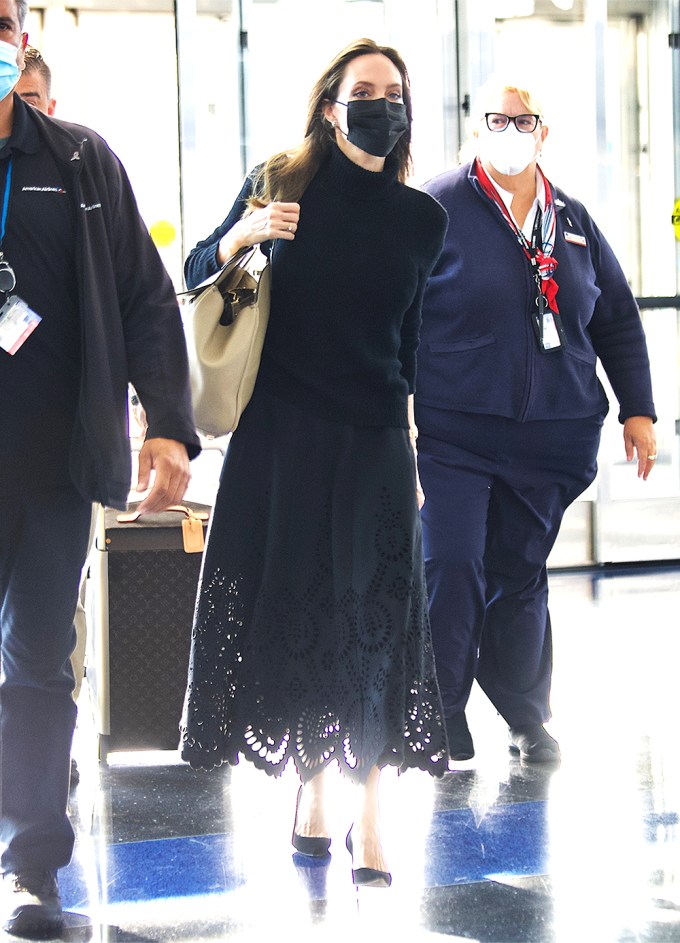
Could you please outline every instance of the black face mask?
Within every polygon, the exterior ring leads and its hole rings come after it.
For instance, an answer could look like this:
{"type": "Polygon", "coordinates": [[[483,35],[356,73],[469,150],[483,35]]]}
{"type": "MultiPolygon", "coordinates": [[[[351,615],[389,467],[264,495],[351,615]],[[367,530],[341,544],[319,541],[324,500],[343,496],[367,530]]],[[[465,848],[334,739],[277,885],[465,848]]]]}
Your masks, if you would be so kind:
{"type": "Polygon", "coordinates": [[[358,99],[347,103],[336,101],[348,108],[348,141],[368,154],[379,157],[386,157],[393,149],[400,138],[408,129],[408,120],[405,104],[381,98],[372,100],[358,99]]]}

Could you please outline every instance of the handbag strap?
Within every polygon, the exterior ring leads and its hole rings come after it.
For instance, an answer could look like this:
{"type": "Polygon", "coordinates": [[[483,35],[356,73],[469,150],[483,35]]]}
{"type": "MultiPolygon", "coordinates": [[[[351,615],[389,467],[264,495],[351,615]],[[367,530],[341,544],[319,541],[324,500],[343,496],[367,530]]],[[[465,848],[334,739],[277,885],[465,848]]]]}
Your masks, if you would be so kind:
{"type": "Polygon", "coordinates": [[[238,267],[244,268],[248,263],[258,248],[255,244],[254,246],[245,246],[240,249],[226,261],[219,271],[193,288],[184,290],[176,294],[180,302],[191,300],[211,285],[215,285],[219,290],[220,283],[230,276],[234,269],[238,267]]]}

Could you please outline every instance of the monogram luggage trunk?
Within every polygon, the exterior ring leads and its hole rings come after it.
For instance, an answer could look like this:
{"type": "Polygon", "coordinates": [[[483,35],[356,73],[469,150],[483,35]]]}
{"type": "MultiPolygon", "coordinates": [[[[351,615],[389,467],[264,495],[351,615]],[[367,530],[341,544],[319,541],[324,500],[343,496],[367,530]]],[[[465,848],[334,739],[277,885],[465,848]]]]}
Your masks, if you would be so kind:
{"type": "MultiPolygon", "coordinates": [[[[116,510],[100,509],[96,537],[89,559],[89,577],[87,587],[88,636],[87,675],[99,744],[99,758],[105,761],[109,752],[136,750],[172,750],[179,745],[178,731],[186,683],[192,623],[202,552],[185,552],[182,522],[186,516],[174,511],[144,516],[135,522],[119,522],[116,510]]],[[[209,506],[189,502],[185,506],[207,519],[192,525],[205,536],[209,506]]]]}

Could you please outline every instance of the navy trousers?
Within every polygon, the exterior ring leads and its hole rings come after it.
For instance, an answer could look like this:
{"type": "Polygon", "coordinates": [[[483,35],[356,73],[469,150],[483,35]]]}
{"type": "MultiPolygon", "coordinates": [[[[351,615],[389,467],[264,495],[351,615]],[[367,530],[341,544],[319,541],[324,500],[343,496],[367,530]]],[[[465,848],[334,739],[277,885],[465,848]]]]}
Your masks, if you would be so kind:
{"type": "Polygon", "coordinates": [[[509,726],[546,722],[550,716],[549,702],[552,668],[552,641],[549,616],[546,561],[558,533],[564,511],[594,479],[603,415],[577,420],[518,422],[504,418],[420,407],[417,411],[419,471],[426,500],[422,512],[425,562],[436,667],[446,717],[464,710],[475,678],[509,726]]]}
{"type": "Polygon", "coordinates": [[[77,712],[71,694],[75,683],[69,659],[75,644],[74,617],[81,573],[87,550],[91,508],[72,488],[0,499],[0,870],[4,872],[27,868],[59,869],[70,862],[75,837],[67,815],[71,744],[77,712]]]}

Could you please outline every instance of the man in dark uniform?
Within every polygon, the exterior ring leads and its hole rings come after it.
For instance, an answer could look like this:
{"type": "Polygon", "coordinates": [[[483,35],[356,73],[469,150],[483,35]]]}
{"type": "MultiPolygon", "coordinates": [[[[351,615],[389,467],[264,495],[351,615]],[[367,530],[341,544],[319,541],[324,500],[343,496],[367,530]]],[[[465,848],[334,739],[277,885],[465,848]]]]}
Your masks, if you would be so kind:
{"type": "Polygon", "coordinates": [[[56,108],[56,101],[52,96],[51,88],[52,84],[51,70],[37,49],[29,45],[25,48],[24,59],[24,68],[15,90],[23,100],[37,108],[45,114],[54,116],[56,108]]]}
{"type": "Polygon", "coordinates": [[[20,936],[38,937],[58,932],[63,922],[56,873],[70,861],[75,836],[67,816],[70,750],[76,713],[70,657],[75,641],[73,619],[87,546],[92,502],[123,509],[130,489],[131,462],[127,428],[127,387],[132,381],[146,410],[148,433],[140,454],[137,490],[150,490],[140,509],[153,512],[181,500],[189,480],[189,460],[200,451],[191,411],[184,338],[173,288],[140,216],[125,171],[102,139],[91,130],[47,117],[13,93],[24,61],[26,0],[0,0],[0,396],[3,402],[0,441],[0,845],[4,930],[20,936]]]}
{"type": "MultiPolygon", "coordinates": [[[[36,108],[44,114],[54,116],[56,108],[56,100],[52,96],[52,72],[37,48],[27,45],[24,51],[24,67],[14,91],[26,102],[36,108]]],[[[87,581],[87,565],[82,574],[78,601],[74,621],[76,633],[76,644],[70,659],[75,681],[72,697],[77,705],[85,675],[85,658],[87,638],[87,619],[85,605],[85,593],[87,581]]],[[[72,756],[70,771],[70,790],[79,784],[80,776],[76,760],[72,756]]],[[[88,544],[88,556],[93,543],[98,509],[94,506],[88,544]]]]}

